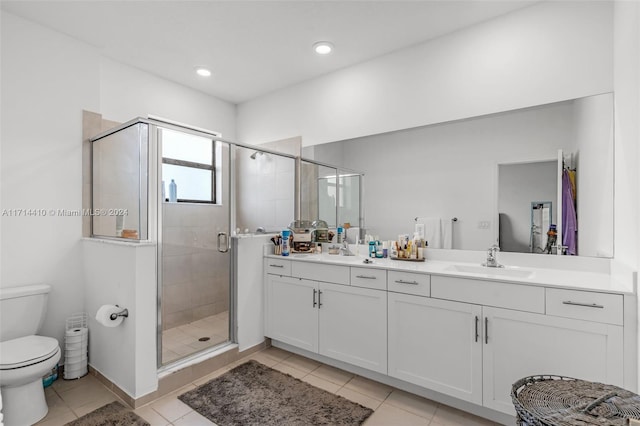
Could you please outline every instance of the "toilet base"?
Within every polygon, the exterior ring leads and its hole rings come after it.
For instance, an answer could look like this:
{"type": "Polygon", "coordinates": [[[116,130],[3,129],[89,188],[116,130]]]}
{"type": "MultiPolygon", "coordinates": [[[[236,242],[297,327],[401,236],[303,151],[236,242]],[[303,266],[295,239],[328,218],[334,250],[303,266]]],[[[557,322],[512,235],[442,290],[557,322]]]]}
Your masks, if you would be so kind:
{"type": "Polygon", "coordinates": [[[0,391],[2,395],[3,416],[4,426],[16,426],[31,425],[37,422],[46,416],[48,412],[48,407],[46,401],[42,381],[39,377],[36,381],[20,386],[2,387],[0,391]]]}

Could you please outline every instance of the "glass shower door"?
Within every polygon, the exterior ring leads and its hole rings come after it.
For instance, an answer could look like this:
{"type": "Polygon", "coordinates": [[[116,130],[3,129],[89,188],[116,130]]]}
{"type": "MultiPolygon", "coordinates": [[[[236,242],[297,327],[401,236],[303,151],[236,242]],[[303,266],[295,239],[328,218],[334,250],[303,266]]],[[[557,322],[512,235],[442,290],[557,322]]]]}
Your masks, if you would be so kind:
{"type": "Polygon", "coordinates": [[[159,220],[159,284],[159,341],[161,345],[159,365],[168,364],[230,341],[231,267],[229,248],[230,207],[229,198],[229,145],[215,140],[211,135],[158,127],[158,146],[162,157],[160,175],[162,198],[159,220]]]}

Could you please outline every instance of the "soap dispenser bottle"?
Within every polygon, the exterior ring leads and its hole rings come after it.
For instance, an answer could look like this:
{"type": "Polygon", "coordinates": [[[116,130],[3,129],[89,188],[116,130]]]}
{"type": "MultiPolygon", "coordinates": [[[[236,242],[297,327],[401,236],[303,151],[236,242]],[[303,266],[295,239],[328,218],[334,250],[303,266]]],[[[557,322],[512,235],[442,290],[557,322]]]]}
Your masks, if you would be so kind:
{"type": "Polygon", "coordinates": [[[375,258],[376,256],[376,242],[372,240],[370,241],[369,242],[369,257],[371,258],[375,258]]]}

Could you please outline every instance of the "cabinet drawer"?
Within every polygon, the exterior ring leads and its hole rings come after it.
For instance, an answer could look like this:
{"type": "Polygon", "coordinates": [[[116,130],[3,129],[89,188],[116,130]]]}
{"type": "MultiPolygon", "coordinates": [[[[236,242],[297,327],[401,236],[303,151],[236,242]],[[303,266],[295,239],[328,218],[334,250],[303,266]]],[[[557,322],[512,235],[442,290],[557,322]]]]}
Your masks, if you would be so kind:
{"type": "Polygon", "coordinates": [[[425,296],[430,296],[430,276],[425,274],[410,273],[395,271],[388,271],[388,282],[387,289],[394,292],[425,296]]]}
{"type": "Polygon", "coordinates": [[[350,274],[348,266],[329,265],[325,264],[306,262],[293,262],[291,266],[291,276],[296,277],[319,281],[348,285],[349,285],[350,279],[350,274]]]}
{"type": "Polygon", "coordinates": [[[266,273],[287,276],[291,275],[291,260],[268,258],[264,258],[264,266],[266,273]]]}
{"type": "Polygon", "coordinates": [[[433,275],[431,279],[431,297],[459,301],[476,304],[539,313],[545,313],[545,289],[541,287],[489,281],[438,276],[433,275]]]}
{"type": "Polygon", "coordinates": [[[387,290],[387,270],[365,268],[351,267],[350,276],[350,282],[352,286],[376,289],[381,290],[387,290]]]}
{"type": "Polygon", "coordinates": [[[547,315],[586,320],[617,325],[623,325],[623,296],[621,295],[572,290],[558,289],[552,289],[548,288],[546,291],[546,311],[547,315]]]}

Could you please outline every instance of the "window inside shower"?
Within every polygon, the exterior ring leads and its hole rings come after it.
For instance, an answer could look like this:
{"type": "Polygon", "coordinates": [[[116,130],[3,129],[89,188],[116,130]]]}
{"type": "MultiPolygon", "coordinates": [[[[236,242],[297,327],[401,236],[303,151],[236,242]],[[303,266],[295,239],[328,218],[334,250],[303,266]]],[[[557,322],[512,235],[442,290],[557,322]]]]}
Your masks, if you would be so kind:
{"type": "Polygon", "coordinates": [[[216,203],[216,143],[211,139],[171,130],[164,129],[162,135],[162,173],[163,197],[164,201],[169,201],[169,184],[175,184],[177,196],[176,202],[209,203],[216,203]]]}

